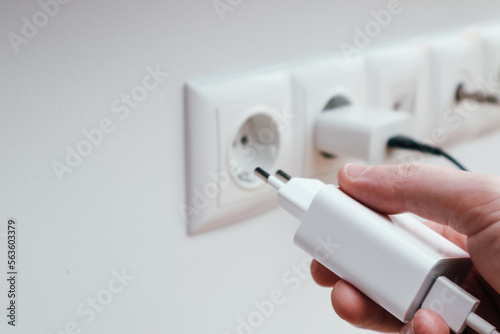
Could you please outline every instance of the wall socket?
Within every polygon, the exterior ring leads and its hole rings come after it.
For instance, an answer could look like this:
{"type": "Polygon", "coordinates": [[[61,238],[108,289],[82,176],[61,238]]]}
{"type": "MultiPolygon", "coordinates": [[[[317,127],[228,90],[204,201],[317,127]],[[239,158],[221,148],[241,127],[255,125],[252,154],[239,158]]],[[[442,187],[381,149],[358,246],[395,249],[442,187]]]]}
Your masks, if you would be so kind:
{"type": "Polygon", "coordinates": [[[359,57],[347,62],[342,58],[321,60],[297,68],[292,71],[294,105],[298,111],[297,115],[299,122],[303,127],[304,134],[303,143],[304,157],[302,165],[304,176],[315,177],[324,176],[325,180],[331,180],[333,175],[328,175],[335,171],[344,162],[337,157],[326,156],[316,148],[314,141],[314,130],[316,120],[325,109],[336,104],[350,103],[355,104],[364,104],[366,99],[366,77],[365,62],[363,57],[359,57]]]}
{"type": "Polygon", "coordinates": [[[277,205],[274,192],[252,173],[256,165],[271,170],[282,168],[295,172],[299,158],[294,147],[295,117],[292,112],[290,77],[285,73],[279,73],[256,74],[236,79],[222,81],[190,83],[186,88],[186,138],[187,146],[186,157],[187,173],[186,202],[182,209],[186,217],[188,234],[195,234],[250,217],[277,205]]]}
{"type": "Polygon", "coordinates": [[[425,134],[426,120],[428,117],[428,94],[426,87],[428,80],[427,57],[427,45],[422,41],[413,41],[397,46],[380,49],[367,53],[366,57],[367,77],[368,82],[367,101],[368,105],[384,109],[401,111],[411,113],[413,126],[412,130],[408,134],[422,140],[425,134]]]}
{"type": "Polygon", "coordinates": [[[477,129],[477,125],[480,121],[480,114],[469,100],[462,103],[456,103],[456,93],[459,85],[462,85],[465,90],[470,92],[477,91],[480,86],[480,79],[483,73],[483,58],[480,33],[475,30],[467,29],[458,33],[443,35],[429,41],[429,71],[432,78],[428,84],[430,108],[433,113],[428,117],[431,121],[427,128],[432,141],[437,144],[457,142],[464,137],[468,137],[477,129]]]}

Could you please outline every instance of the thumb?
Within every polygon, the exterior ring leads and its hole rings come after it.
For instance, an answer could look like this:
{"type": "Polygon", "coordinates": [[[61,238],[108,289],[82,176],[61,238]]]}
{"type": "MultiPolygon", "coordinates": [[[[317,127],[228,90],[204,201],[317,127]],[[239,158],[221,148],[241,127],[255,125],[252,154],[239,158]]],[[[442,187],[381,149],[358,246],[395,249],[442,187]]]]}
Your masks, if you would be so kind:
{"type": "Polygon", "coordinates": [[[471,173],[438,166],[409,164],[367,167],[361,165],[349,164],[339,171],[338,176],[339,186],[343,191],[367,205],[380,212],[390,214],[405,212],[412,212],[424,218],[446,225],[463,234],[471,236],[500,221],[500,177],[496,176],[471,173]]]}
{"type": "Polygon", "coordinates": [[[400,334],[449,334],[450,332],[449,328],[445,321],[438,315],[434,312],[430,310],[426,309],[420,309],[415,315],[411,321],[401,328],[400,334]]]}

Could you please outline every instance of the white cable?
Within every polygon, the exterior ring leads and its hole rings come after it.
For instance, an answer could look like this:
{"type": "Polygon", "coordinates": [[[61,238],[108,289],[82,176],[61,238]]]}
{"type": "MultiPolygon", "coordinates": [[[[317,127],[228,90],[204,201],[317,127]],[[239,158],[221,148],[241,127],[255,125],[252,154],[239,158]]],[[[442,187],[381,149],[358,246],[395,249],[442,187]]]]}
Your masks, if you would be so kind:
{"type": "Polygon", "coordinates": [[[498,334],[498,331],[496,331],[496,328],[474,313],[470,313],[466,321],[466,325],[473,329],[480,334],[498,334]]]}

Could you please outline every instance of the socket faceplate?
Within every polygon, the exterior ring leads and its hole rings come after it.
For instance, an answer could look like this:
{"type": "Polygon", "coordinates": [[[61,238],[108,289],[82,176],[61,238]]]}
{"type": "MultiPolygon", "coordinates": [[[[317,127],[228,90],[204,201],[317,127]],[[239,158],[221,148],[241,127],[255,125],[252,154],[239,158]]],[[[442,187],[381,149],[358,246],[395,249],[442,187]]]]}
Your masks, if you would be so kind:
{"type": "Polygon", "coordinates": [[[314,133],[315,121],[323,111],[325,107],[332,98],[339,96],[346,97],[352,104],[363,104],[365,100],[365,93],[366,75],[364,59],[360,56],[348,62],[342,58],[317,61],[309,65],[303,66],[293,71],[292,75],[294,104],[302,113],[296,116],[301,118],[299,122],[304,128],[305,134],[303,142],[304,149],[303,172],[304,176],[317,176],[324,175],[336,170],[339,164],[338,159],[324,157],[315,146],[314,139],[314,133]]]}
{"type": "Polygon", "coordinates": [[[295,117],[292,112],[290,76],[280,73],[250,75],[240,79],[213,82],[193,83],[186,85],[186,141],[187,145],[186,158],[186,202],[179,206],[186,218],[188,234],[193,234],[202,232],[247,218],[276,206],[276,194],[260,180],[255,180],[251,172],[258,165],[270,170],[284,168],[294,172],[297,164],[295,160],[300,158],[293,146],[295,142],[294,137],[295,117]]]}
{"type": "Polygon", "coordinates": [[[423,42],[414,42],[395,47],[381,49],[368,53],[366,58],[368,77],[367,104],[370,106],[391,110],[405,111],[411,113],[413,126],[412,131],[406,135],[415,136],[420,139],[424,136],[425,130],[425,125],[429,110],[428,105],[428,94],[426,87],[428,80],[427,57],[427,45],[423,42]]]}
{"type": "Polygon", "coordinates": [[[465,102],[458,104],[455,99],[457,87],[461,83],[467,92],[477,91],[481,86],[480,82],[483,74],[483,69],[481,41],[481,36],[478,31],[468,29],[461,32],[439,36],[429,41],[429,76],[433,79],[428,81],[429,99],[429,105],[432,112],[429,116],[430,121],[427,126],[428,138],[433,144],[439,145],[445,142],[452,143],[468,137],[478,130],[478,126],[481,122],[481,114],[476,103],[465,102]]]}

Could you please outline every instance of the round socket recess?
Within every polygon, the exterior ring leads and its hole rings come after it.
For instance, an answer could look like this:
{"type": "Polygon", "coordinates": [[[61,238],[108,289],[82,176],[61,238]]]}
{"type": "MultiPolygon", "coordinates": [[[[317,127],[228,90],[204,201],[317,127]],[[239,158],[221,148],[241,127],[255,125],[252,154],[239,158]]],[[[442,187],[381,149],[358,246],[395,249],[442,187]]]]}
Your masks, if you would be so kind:
{"type": "Polygon", "coordinates": [[[261,167],[267,170],[271,170],[274,166],[278,156],[280,139],[277,125],[272,116],[264,113],[258,113],[247,118],[237,131],[231,146],[228,157],[232,175],[238,184],[246,188],[255,188],[263,185],[260,179],[253,172],[256,167],[261,167]]]}

